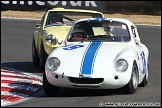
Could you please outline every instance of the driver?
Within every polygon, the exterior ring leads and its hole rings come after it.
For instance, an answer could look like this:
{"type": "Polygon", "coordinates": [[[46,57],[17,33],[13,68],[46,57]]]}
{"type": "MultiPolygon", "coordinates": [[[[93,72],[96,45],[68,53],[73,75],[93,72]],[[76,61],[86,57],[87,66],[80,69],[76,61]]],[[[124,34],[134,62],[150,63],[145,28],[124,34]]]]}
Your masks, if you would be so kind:
{"type": "Polygon", "coordinates": [[[82,40],[84,37],[84,31],[81,29],[75,29],[72,31],[71,40],[82,40]]]}
{"type": "Polygon", "coordinates": [[[78,33],[74,34],[74,35],[72,39],[73,40],[82,40],[83,39],[83,35],[81,33],[78,33]]]}
{"type": "Polygon", "coordinates": [[[52,23],[63,24],[63,16],[59,14],[54,14],[50,16],[50,25],[52,23]]]}

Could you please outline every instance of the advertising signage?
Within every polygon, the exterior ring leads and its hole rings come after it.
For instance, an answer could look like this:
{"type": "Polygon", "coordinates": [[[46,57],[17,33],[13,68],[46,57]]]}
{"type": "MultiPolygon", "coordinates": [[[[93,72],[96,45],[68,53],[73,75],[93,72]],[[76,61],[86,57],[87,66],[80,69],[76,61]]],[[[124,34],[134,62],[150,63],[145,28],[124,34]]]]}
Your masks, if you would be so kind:
{"type": "Polygon", "coordinates": [[[86,9],[95,10],[103,12],[106,10],[106,1],[1,1],[1,10],[20,10],[27,11],[42,10],[49,9],[57,7],[67,8],[76,9],[86,9]]]}

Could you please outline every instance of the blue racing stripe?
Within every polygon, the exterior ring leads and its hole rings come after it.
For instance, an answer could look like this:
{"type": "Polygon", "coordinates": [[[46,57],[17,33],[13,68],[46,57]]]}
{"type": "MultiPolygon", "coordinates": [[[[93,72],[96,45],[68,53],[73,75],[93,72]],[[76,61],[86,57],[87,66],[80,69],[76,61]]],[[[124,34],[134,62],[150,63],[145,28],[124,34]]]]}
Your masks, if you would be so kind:
{"type": "Polygon", "coordinates": [[[80,77],[83,78],[90,78],[92,73],[93,73],[93,67],[96,55],[98,51],[98,50],[100,47],[102,43],[103,42],[97,41],[98,42],[94,41],[96,42],[91,42],[89,46],[87,48],[84,54],[82,61],[82,63],[80,71],[80,77]]]}

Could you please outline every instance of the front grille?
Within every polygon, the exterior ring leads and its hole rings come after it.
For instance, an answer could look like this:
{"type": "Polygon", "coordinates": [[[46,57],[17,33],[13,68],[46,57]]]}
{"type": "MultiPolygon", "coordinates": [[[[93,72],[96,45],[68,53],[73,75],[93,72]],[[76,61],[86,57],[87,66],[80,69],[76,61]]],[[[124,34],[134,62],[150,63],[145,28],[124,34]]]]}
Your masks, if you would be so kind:
{"type": "Polygon", "coordinates": [[[103,82],[103,78],[80,78],[68,77],[68,80],[73,83],[82,84],[98,84],[102,82],[103,82]]]}

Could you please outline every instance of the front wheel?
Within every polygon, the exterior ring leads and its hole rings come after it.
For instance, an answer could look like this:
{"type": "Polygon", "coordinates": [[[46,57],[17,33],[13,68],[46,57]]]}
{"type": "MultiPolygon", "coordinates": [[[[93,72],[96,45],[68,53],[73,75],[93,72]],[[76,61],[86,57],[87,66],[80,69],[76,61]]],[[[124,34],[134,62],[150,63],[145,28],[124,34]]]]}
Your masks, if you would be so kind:
{"type": "Polygon", "coordinates": [[[40,66],[42,73],[44,71],[45,67],[45,63],[48,56],[48,55],[45,51],[43,43],[41,43],[40,50],[40,66]]]}
{"type": "Polygon", "coordinates": [[[143,80],[139,85],[141,87],[145,87],[148,83],[149,71],[149,65],[148,63],[146,73],[143,80]]]}
{"type": "Polygon", "coordinates": [[[36,49],[36,46],[34,41],[34,37],[33,36],[32,47],[32,59],[33,63],[35,66],[39,66],[39,58],[38,53],[36,49]]]}
{"type": "Polygon", "coordinates": [[[137,63],[134,63],[132,69],[131,79],[130,80],[128,84],[123,88],[125,93],[132,94],[134,94],[138,87],[139,76],[138,72],[138,68],[136,64],[137,63]]]}

